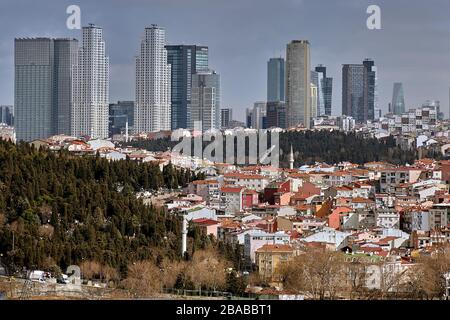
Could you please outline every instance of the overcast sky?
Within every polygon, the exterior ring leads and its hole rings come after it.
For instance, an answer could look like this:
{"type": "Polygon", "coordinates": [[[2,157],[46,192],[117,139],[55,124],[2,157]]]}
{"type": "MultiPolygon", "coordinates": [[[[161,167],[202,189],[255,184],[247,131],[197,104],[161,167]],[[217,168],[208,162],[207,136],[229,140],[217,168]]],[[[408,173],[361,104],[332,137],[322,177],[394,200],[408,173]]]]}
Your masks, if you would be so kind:
{"type": "Polygon", "coordinates": [[[255,102],[266,99],[266,65],[269,58],[275,56],[284,56],[286,44],[293,39],[308,39],[311,44],[312,67],[320,63],[326,65],[328,74],[334,78],[333,99],[333,114],[341,114],[341,68],[343,63],[361,63],[365,57],[373,58],[378,69],[379,106],[385,111],[392,96],[393,82],[403,82],[407,109],[414,107],[429,99],[440,100],[443,111],[448,115],[450,74],[450,0],[338,0],[124,0],[0,0],[0,104],[14,104],[14,87],[13,54],[15,37],[81,37],[79,30],[67,30],[66,25],[66,7],[72,3],[81,6],[82,24],[94,23],[104,28],[107,51],[111,64],[110,101],[134,99],[134,60],[144,28],[154,23],[166,28],[167,44],[196,44],[210,46],[210,67],[220,73],[222,84],[222,107],[233,106],[235,117],[242,120],[246,108],[255,102]],[[367,6],[375,3],[381,7],[382,30],[368,30],[366,26],[367,6]]]}

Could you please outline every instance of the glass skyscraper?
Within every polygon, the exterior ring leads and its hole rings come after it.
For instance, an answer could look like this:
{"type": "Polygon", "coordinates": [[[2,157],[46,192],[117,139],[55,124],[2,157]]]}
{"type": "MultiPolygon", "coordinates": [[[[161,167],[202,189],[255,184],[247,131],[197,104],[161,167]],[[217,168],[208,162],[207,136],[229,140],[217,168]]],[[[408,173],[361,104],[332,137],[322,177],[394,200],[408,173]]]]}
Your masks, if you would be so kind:
{"type": "Polygon", "coordinates": [[[190,115],[189,105],[191,98],[192,76],[195,73],[208,71],[208,47],[204,46],[188,45],[166,45],[167,55],[167,62],[171,67],[171,126],[172,130],[180,128],[188,128],[190,115]]]}
{"type": "Polygon", "coordinates": [[[344,115],[351,116],[358,122],[362,123],[374,119],[376,83],[376,68],[373,60],[367,59],[361,64],[344,64],[342,70],[342,114],[344,115]]]}
{"type": "Polygon", "coordinates": [[[232,109],[230,108],[225,108],[221,109],[221,127],[224,128],[228,128],[229,126],[230,120],[231,122],[233,118],[232,113],[232,109]]]}
{"type": "Polygon", "coordinates": [[[276,101],[278,102],[267,102],[267,128],[272,128],[276,127],[281,128],[286,128],[286,112],[285,103],[281,101],[276,101]]]}
{"type": "Polygon", "coordinates": [[[318,81],[317,85],[319,89],[318,103],[320,115],[331,115],[332,107],[332,96],[333,78],[327,76],[326,71],[326,67],[322,65],[318,65],[315,70],[318,74],[318,81]]]}
{"type": "Polygon", "coordinates": [[[0,122],[9,126],[13,126],[14,124],[14,106],[0,105],[0,122]]]}
{"type": "Polygon", "coordinates": [[[285,60],[282,58],[270,58],[267,64],[267,102],[285,101],[285,60]]]}
{"type": "Polygon", "coordinates": [[[396,115],[400,115],[405,112],[405,107],[404,94],[403,87],[402,83],[394,83],[393,88],[393,95],[391,107],[392,108],[392,112],[396,115]]]}
{"type": "Polygon", "coordinates": [[[55,134],[70,134],[70,126],[72,99],[72,71],[77,62],[78,41],[74,39],[27,38],[17,38],[15,42],[15,125],[18,140],[30,141],[45,138],[55,134]]]}
{"type": "Polygon", "coordinates": [[[213,71],[202,71],[192,75],[192,86],[190,108],[191,113],[190,122],[190,128],[194,129],[198,129],[197,124],[201,121],[201,130],[206,131],[212,129],[220,129],[220,75],[213,71]]]}
{"type": "Polygon", "coordinates": [[[118,101],[117,103],[109,105],[109,136],[111,137],[116,134],[121,134],[125,132],[126,124],[127,120],[130,133],[133,129],[134,123],[134,101],[118,101]]]}

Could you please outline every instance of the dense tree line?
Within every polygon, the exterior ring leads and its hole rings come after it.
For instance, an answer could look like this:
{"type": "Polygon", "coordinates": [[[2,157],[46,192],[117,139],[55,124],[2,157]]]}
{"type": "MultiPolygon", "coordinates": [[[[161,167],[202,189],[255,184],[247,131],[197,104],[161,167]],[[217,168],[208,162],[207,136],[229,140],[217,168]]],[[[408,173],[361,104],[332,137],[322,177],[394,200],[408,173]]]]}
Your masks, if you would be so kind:
{"type": "Polygon", "coordinates": [[[172,258],[179,255],[181,225],[179,219],[166,214],[159,209],[144,205],[141,200],[136,199],[135,191],[183,186],[197,177],[188,170],[176,169],[169,163],[162,172],[157,164],[147,163],[137,163],[128,159],[114,162],[109,162],[98,155],[75,157],[67,151],[52,152],[45,150],[37,150],[25,143],[15,145],[8,142],[0,141],[0,251],[3,255],[1,262],[11,271],[19,270],[24,266],[28,268],[64,269],[71,264],[82,264],[88,261],[94,261],[104,266],[113,268],[121,274],[126,273],[129,263],[152,258],[159,255],[172,258]]]}
{"type": "Polygon", "coordinates": [[[343,161],[349,161],[353,163],[360,164],[373,161],[385,161],[396,164],[413,163],[416,157],[416,150],[405,151],[395,144],[395,139],[391,136],[383,139],[369,138],[365,138],[355,133],[346,133],[338,131],[305,131],[303,132],[287,132],[280,135],[280,146],[282,154],[280,162],[287,165],[291,144],[294,152],[295,165],[311,164],[315,162],[324,162],[330,164],[334,164],[343,161]]]}
{"type": "MultiPolygon", "coordinates": [[[[291,144],[294,152],[295,165],[300,166],[304,164],[312,164],[316,162],[324,162],[330,164],[334,164],[343,161],[349,161],[353,163],[362,164],[366,162],[377,161],[387,161],[394,164],[398,164],[413,163],[417,156],[417,150],[412,150],[406,151],[397,146],[394,138],[391,136],[382,139],[370,138],[365,138],[355,133],[347,133],[339,131],[306,131],[296,132],[282,132],[279,137],[280,147],[280,166],[289,167],[289,152],[290,154],[291,144]]],[[[174,147],[177,143],[167,139],[147,140],[139,140],[131,142],[133,146],[152,151],[165,151],[174,147]]],[[[249,143],[247,138],[246,145],[246,155],[248,155],[249,143]]],[[[203,144],[205,148],[210,142],[205,142],[203,144]]],[[[270,134],[268,141],[270,145],[270,134]]],[[[224,150],[226,149],[224,140],[224,150]]],[[[237,146],[235,141],[235,151],[237,146]]],[[[224,151],[224,161],[226,155],[224,151]]]]}

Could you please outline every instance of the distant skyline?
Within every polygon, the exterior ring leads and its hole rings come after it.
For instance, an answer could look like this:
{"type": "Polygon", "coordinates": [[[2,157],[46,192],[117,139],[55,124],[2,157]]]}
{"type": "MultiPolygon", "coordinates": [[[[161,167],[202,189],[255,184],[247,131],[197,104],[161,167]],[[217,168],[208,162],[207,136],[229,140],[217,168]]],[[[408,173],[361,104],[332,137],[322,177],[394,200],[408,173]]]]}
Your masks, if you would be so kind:
{"type": "Polygon", "coordinates": [[[272,57],[285,57],[286,44],[293,40],[307,39],[311,45],[311,69],[320,63],[327,67],[327,75],[334,78],[332,114],[341,114],[341,92],[342,64],[359,63],[366,58],[373,58],[377,67],[379,106],[385,113],[392,98],[393,82],[402,82],[405,92],[406,110],[420,105],[426,100],[440,100],[442,110],[448,118],[450,74],[450,0],[435,0],[431,3],[417,0],[348,0],[344,1],[326,0],[246,0],[242,1],[224,0],[100,0],[96,1],[78,0],[2,0],[0,4],[1,19],[0,50],[0,105],[14,105],[14,37],[74,37],[81,41],[81,30],[67,30],[66,25],[66,8],[73,3],[81,7],[82,25],[93,23],[102,27],[111,66],[110,103],[120,100],[135,100],[135,60],[142,37],[143,28],[154,23],[166,29],[167,44],[191,44],[209,46],[210,65],[221,75],[221,107],[233,107],[233,117],[239,120],[244,120],[246,107],[252,106],[255,101],[266,100],[267,61],[272,57]],[[381,7],[381,30],[370,30],[366,29],[367,7],[375,3],[381,7]]]}

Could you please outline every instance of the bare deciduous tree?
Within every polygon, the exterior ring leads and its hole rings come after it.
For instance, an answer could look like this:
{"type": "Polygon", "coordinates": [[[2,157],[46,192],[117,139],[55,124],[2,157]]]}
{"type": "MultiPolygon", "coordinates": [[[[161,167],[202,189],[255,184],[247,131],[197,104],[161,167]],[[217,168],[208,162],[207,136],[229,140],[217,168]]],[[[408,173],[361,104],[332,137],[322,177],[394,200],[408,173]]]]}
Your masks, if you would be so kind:
{"type": "Polygon", "coordinates": [[[339,252],[334,252],[321,249],[307,249],[305,253],[301,254],[285,265],[280,270],[280,275],[283,280],[284,288],[306,293],[314,299],[323,299],[328,298],[333,299],[337,297],[337,293],[345,286],[346,274],[344,266],[343,254],[339,252]]]}
{"type": "Polygon", "coordinates": [[[128,268],[128,276],[122,283],[125,289],[127,289],[133,296],[138,297],[148,297],[153,296],[159,292],[160,292],[162,285],[161,271],[153,262],[149,261],[142,261],[131,264],[128,268]]]}
{"type": "Polygon", "coordinates": [[[223,258],[218,255],[213,249],[208,249],[195,252],[192,260],[188,267],[188,271],[187,274],[198,289],[204,287],[210,290],[216,291],[217,290],[224,287],[226,282],[226,274],[225,270],[228,265],[223,258]]]}
{"type": "Polygon", "coordinates": [[[444,274],[450,271],[450,246],[446,245],[437,248],[429,255],[422,256],[417,260],[417,264],[412,268],[410,274],[409,272],[408,291],[412,298],[429,299],[438,299],[442,298],[445,292],[445,283],[444,274]]]}

